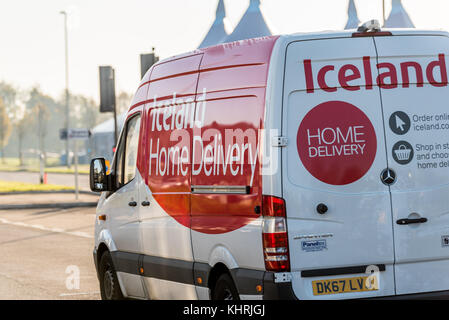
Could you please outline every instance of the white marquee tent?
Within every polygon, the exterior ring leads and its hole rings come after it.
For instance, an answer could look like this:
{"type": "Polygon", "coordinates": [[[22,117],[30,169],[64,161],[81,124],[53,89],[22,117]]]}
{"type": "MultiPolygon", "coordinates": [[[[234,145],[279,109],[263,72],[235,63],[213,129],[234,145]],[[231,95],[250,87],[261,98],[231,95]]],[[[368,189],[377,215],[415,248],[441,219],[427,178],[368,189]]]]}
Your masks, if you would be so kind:
{"type": "Polygon", "coordinates": [[[216,11],[216,17],[209,31],[198,48],[202,48],[214,45],[221,43],[225,40],[228,35],[225,29],[224,21],[226,17],[226,12],[225,7],[224,0],[219,0],[218,5],[216,11]]]}
{"type": "MultiPolygon", "coordinates": [[[[413,28],[415,27],[407,12],[403,6],[400,0],[392,0],[392,9],[390,14],[386,20],[384,27],[391,28],[413,28]]],[[[345,29],[352,29],[357,28],[360,23],[358,16],[357,11],[354,0],[349,0],[348,5],[348,19],[346,24],[345,29]]]]}
{"type": "Polygon", "coordinates": [[[354,1],[355,0],[349,0],[348,7],[348,20],[345,27],[345,30],[350,29],[355,29],[359,26],[360,22],[357,11],[354,1]]]}
{"type": "Polygon", "coordinates": [[[389,16],[385,22],[385,27],[390,28],[413,28],[415,27],[412,21],[403,6],[401,2],[401,0],[392,0],[392,8],[391,12],[389,16]]]}
{"type": "Polygon", "coordinates": [[[250,0],[250,4],[247,10],[234,30],[225,40],[224,42],[230,42],[252,38],[272,35],[272,34],[260,9],[260,0],[250,0]]]}

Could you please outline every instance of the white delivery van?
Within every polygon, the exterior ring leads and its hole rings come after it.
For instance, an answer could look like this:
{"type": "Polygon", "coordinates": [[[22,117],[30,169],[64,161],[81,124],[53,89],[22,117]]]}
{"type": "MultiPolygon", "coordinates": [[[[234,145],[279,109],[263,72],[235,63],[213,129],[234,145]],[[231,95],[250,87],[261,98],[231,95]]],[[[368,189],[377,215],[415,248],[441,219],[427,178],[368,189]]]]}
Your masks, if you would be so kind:
{"type": "Polygon", "coordinates": [[[106,168],[104,159],[94,159],[91,168],[91,189],[102,193],[97,212],[94,256],[103,299],[133,298],[142,299],[313,299],[446,297],[449,293],[449,98],[448,75],[449,38],[446,32],[410,30],[380,30],[373,22],[358,30],[268,37],[223,44],[181,55],[159,62],[149,70],[140,84],[128,113],[111,168],[106,168]]]}

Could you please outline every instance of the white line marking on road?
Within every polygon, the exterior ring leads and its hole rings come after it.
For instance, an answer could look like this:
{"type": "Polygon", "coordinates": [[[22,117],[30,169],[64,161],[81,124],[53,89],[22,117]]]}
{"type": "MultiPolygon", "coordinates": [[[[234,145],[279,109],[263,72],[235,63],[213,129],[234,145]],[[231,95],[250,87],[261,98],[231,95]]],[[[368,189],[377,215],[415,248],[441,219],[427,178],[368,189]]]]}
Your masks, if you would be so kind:
{"type": "Polygon", "coordinates": [[[96,295],[100,293],[101,292],[83,292],[81,293],[62,293],[59,295],[60,297],[69,296],[86,295],[96,295]]]}
{"type": "Polygon", "coordinates": [[[51,228],[45,227],[41,225],[32,225],[26,224],[22,222],[16,222],[10,221],[6,219],[0,218],[0,223],[17,226],[36,229],[49,232],[66,234],[90,239],[94,237],[93,236],[85,232],[77,231],[67,231],[63,229],[59,228],[51,228]]]}

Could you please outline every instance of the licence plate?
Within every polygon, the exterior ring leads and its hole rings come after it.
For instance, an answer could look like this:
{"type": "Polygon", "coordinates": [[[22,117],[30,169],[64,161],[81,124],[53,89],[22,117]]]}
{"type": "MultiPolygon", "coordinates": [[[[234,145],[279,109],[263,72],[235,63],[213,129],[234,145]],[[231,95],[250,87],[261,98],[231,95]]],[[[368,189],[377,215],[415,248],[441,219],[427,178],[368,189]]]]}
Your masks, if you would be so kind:
{"type": "Polygon", "coordinates": [[[313,293],[315,295],[324,295],[344,293],[355,292],[374,291],[378,290],[378,278],[374,275],[366,276],[346,278],[333,279],[325,280],[320,280],[312,281],[313,293]]]}

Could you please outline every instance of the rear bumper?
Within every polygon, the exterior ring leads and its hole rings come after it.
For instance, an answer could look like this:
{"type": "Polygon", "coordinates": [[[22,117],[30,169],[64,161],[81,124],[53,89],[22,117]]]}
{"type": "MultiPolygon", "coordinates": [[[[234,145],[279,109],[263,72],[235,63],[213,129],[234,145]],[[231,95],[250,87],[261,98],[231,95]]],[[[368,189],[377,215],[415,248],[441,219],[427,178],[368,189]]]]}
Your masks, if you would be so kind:
{"type": "MultiPolygon", "coordinates": [[[[293,290],[291,282],[279,283],[275,283],[274,278],[274,273],[269,272],[265,272],[263,281],[264,283],[264,289],[263,300],[298,300],[293,290]]],[[[449,300],[449,291],[438,291],[434,292],[430,292],[410,294],[369,298],[359,299],[362,300],[449,300]]]]}
{"type": "MultiPolygon", "coordinates": [[[[275,273],[261,270],[243,269],[238,268],[230,270],[230,272],[238,291],[240,295],[256,297],[260,297],[264,300],[295,300],[297,299],[293,292],[291,282],[282,282],[280,283],[275,281],[275,273]],[[255,289],[261,284],[263,284],[263,295],[255,289]]],[[[211,268],[208,265],[207,268],[211,268]]],[[[204,277],[208,279],[208,276],[204,277]]]]}
{"type": "Polygon", "coordinates": [[[391,296],[381,297],[371,298],[366,300],[449,300],[449,291],[438,291],[436,292],[430,292],[422,293],[410,294],[391,296]]]}

